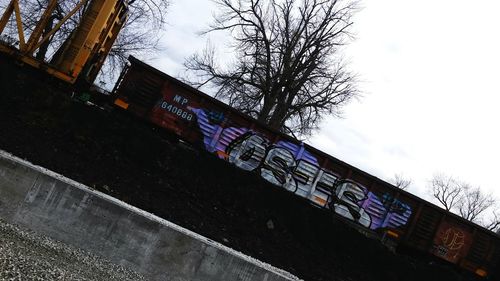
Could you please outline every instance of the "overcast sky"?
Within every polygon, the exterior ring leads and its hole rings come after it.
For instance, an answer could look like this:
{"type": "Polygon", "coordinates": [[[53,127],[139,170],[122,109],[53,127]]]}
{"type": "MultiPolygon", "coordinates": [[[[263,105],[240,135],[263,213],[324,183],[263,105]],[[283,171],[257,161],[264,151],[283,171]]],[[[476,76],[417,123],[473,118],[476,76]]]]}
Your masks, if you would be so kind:
{"type": "MultiPolygon", "coordinates": [[[[392,178],[396,172],[414,180],[409,191],[427,199],[425,190],[432,175],[437,172],[449,174],[494,193],[500,198],[500,190],[496,182],[498,162],[500,158],[500,136],[498,127],[500,94],[498,83],[500,60],[500,18],[497,14],[500,9],[500,2],[492,0],[464,1],[458,0],[418,1],[385,0],[369,1],[361,1],[362,10],[355,15],[354,32],[357,38],[345,49],[345,56],[350,63],[351,70],[359,74],[364,98],[347,105],[343,119],[329,119],[322,124],[322,129],[309,141],[312,145],[336,157],[385,180],[392,178]]],[[[205,46],[207,38],[196,33],[206,27],[215,11],[214,6],[209,0],[185,1],[173,0],[169,13],[169,26],[163,38],[164,50],[148,62],[165,72],[178,77],[183,75],[182,64],[185,58],[205,46]]],[[[213,44],[226,44],[228,39],[222,35],[210,37],[213,44]]]]}

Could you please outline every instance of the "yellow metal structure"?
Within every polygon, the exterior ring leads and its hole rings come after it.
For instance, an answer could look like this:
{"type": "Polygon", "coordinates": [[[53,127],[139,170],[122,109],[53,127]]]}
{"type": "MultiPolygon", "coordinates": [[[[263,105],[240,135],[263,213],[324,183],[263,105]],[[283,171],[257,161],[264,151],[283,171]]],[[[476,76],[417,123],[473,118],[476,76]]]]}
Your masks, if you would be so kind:
{"type": "Polygon", "coordinates": [[[57,0],[50,0],[47,7],[32,33],[25,48],[21,48],[21,51],[32,55],[37,48],[40,38],[42,35],[42,33],[57,4],[57,0]]]}
{"type": "Polygon", "coordinates": [[[7,7],[5,12],[4,13],[4,14],[0,20],[0,34],[2,33],[6,26],[13,12],[15,12],[16,22],[18,31],[19,41],[20,47],[23,48],[25,44],[24,35],[21,17],[18,0],[12,0],[7,7]]]}
{"type": "Polygon", "coordinates": [[[36,68],[42,69],[51,75],[68,82],[73,83],[78,79],[93,82],[111,48],[125,22],[127,13],[126,0],[80,0],[77,4],[52,30],[45,34],[42,33],[57,5],[58,0],[49,0],[47,7],[26,43],[18,0],[11,0],[0,20],[0,33],[1,35],[14,12],[19,40],[19,49],[0,42],[0,51],[36,68]],[[80,23],[53,58],[50,64],[36,59],[32,56],[64,23],[84,6],[87,6],[80,23]]]}
{"type": "Polygon", "coordinates": [[[96,45],[93,50],[91,56],[92,60],[87,63],[87,67],[83,70],[85,71],[84,75],[88,81],[94,81],[96,78],[105,61],[106,58],[110,51],[112,46],[116,40],[120,31],[125,23],[127,16],[128,11],[125,5],[122,4],[123,1],[117,1],[113,14],[109,17],[108,22],[106,25],[107,29],[101,33],[99,40],[100,44],[96,45]]]}
{"type": "Polygon", "coordinates": [[[93,0],[88,6],[84,17],[72,36],[72,39],[66,44],[62,52],[53,62],[60,71],[67,73],[75,77],[81,72],[91,55],[96,54],[98,49],[103,45],[108,37],[102,35],[106,34],[109,29],[108,24],[113,23],[113,17],[118,17],[117,13],[123,5],[115,0],[93,0]]]}

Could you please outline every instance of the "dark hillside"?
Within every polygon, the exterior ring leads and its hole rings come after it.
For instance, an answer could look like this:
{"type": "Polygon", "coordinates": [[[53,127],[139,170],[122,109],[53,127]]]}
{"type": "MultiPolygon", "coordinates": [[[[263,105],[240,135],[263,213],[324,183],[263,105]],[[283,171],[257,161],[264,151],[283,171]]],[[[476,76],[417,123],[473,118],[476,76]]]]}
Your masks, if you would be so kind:
{"type": "Polygon", "coordinates": [[[264,182],[261,178],[238,169],[200,150],[162,138],[157,130],[149,125],[119,111],[108,112],[70,100],[71,91],[50,78],[36,74],[9,63],[0,58],[0,148],[35,163],[102,191],[226,245],[288,271],[306,280],[368,280],[372,281],[411,280],[464,280],[448,268],[393,254],[376,241],[368,239],[335,219],[327,212],[313,207],[304,200],[264,182]]]}

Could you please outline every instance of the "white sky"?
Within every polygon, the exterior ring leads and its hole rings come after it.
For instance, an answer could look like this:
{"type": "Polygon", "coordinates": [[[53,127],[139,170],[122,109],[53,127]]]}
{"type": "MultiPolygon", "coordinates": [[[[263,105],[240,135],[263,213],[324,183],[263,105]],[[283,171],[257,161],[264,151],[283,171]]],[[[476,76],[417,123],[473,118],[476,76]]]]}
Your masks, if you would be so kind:
{"type": "MultiPolygon", "coordinates": [[[[370,1],[361,1],[363,8],[355,17],[354,30],[357,39],[347,47],[345,54],[349,61],[351,70],[359,74],[364,97],[348,105],[345,109],[344,119],[328,119],[310,143],[314,146],[336,157],[385,180],[392,178],[398,172],[413,180],[409,191],[427,199],[425,188],[429,180],[436,171],[452,175],[500,196],[496,183],[500,138],[499,129],[494,125],[500,118],[500,91],[497,83],[500,63],[500,2],[492,0],[465,1],[459,0],[419,1],[386,0],[370,1]]],[[[148,63],[174,76],[183,76],[183,59],[206,46],[206,38],[196,34],[211,22],[214,5],[208,0],[189,1],[173,0],[168,16],[170,25],[163,38],[165,49],[148,63]]],[[[221,36],[210,36],[213,44],[227,43],[227,37],[221,36]]]]}

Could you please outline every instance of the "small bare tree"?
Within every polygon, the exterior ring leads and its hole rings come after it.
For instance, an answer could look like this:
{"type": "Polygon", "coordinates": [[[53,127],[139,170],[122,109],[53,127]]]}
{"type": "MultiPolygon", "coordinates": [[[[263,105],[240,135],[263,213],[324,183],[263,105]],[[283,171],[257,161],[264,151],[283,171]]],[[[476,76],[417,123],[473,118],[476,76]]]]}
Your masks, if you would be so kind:
{"type": "Polygon", "coordinates": [[[490,216],[489,220],[485,220],[486,211],[495,207],[498,201],[490,194],[486,194],[478,187],[473,187],[469,184],[458,180],[450,176],[446,176],[442,174],[437,174],[432,177],[430,188],[434,197],[446,210],[455,212],[463,218],[481,225],[491,230],[497,230],[500,226],[500,217],[497,210],[494,210],[492,216],[490,216]]]}
{"type": "Polygon", "coordinates": [[[238,0],[214,0],[219,5],[221,13],[214,18],[214,22],[207,32],[220,31],[229,31],[234,40],[236,59],[232,66],[223,68],[218,66],[213,49],[207,49],[201,54],[194,55],[186,61],[185,66],[199,74],[200,82],[194,84],[201,86],[210,82],[218,89],[216,96],[226,101],[232,106],[277,130],[292,134],[307,136],[316,128],[325,114],[340,115],[342,107],[359,93],[356,89],[354,76],[348,72],[339,55],[340,48],[345,45],[350,35],[348,31],[352,24],[351,17],[356,9],[356,3],[342,0],[286,0],[282,1],[238,0]]]}
{"type": "Polygon", "coordinates": [[[412,184],[412,180],[408,178],[407,178],[402,174],[395,174],[393,178],[390,181],[398,188],[404,190],[408,189],[411,184],[412,184]]]}
{"type": "Polygon", "coordinates": [[[451,211],[459,202],[461,198],[463,189],[461,183],[457,181],[457,180],[450,176],[446,176],[442,174],[435,174],[432,179],[430,183],[430,188],[433,196],[447,211],[451,211]]]}
{"type": "Polygon", "coordinates": [[[472,187],[467,184],[461,184],[462,194],[459,201],[458,200],[457,208],[460,216],[464,218],[473,222],[480,222],[480,215],[495,204],[495,200],[491,194],[486,194],[481,191],[479,187],[472,187]]]}

